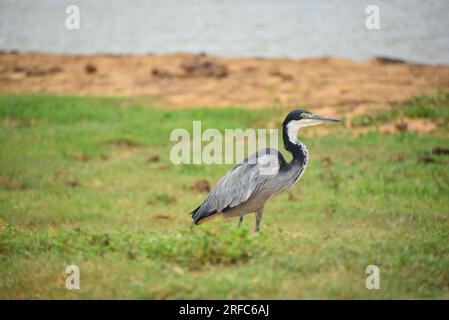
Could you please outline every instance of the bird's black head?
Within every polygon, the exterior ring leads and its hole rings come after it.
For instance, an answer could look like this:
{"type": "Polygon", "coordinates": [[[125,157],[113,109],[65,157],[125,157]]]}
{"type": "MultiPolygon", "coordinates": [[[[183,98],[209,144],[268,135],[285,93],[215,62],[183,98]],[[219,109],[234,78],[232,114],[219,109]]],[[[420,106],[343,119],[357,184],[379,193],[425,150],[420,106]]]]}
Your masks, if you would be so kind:
{"type": "Polygon", "coordinates": [[[298,127],[304,127],[312,125],[319,124],[326,121],[329,122],[337,122],[341,120],[339,120],[314,114],[306,110],[297,109],[290,112],[286,117],[283,123],[284,127],[287,127],[290,123],[290,125],[294,124],[298,127]]]}
{"type": "Polygon", "coordinates": [[[315,125],[322,123],[326,121],[336,122],[340,120],[321,116],[312,113],[308,111],[304,110],[297,109],[290,112],[286,117],[283,123],[283,135],[284,147],[293,154],[294,159],[300,159],[304,160],[306,156],[303,150],[297,145],[301,143],[299,143],[296,136],[300,128],[315,125]]]}
{"type": "Polygon", "coordinates": [[[314,114],[308,111],[304,110],[297,109],[290,112],[286,117],[283,123],[283,132],[284,144],[288,144],[290,142],[295,142],[297,134],[300,129],[301,128],[320,124],[324,122],[338,122],[339,120],[314,114]]]}
{"type": "Polygon", "coordinates": [[[292,121],[297,121],[303,119],[305,115],[309,114],[313,114],[310,112],[305,110],[298,109],[291,111],[286,117],[283,124],[285,125],[292,121]]]}

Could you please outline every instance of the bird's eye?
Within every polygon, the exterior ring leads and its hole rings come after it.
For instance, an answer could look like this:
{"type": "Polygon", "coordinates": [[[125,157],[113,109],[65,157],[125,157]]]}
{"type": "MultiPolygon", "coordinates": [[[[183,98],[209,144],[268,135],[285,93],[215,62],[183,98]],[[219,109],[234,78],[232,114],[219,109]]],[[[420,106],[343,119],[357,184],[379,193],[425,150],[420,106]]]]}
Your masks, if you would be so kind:
{"type": "Polygon", "coordinates": [[[308,119],[310,117],[311,113],[307,112],[304,112],[300,114],[300,119],[308,119]]]}

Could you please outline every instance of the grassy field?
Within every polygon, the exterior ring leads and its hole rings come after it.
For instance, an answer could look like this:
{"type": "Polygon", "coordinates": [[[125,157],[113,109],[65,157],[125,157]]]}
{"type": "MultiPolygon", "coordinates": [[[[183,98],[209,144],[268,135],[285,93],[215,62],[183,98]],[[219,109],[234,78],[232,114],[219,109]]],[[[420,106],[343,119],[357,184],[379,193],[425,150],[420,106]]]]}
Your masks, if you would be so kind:
{"type": "Polygon", "coordinates": [[[136,98],[105,98],[1,94],[0,100],[0,298],[40,299],[45,298],[136,298],[140,299],[205,298],[272,298],[276,299],[319,298],[371,299],[382,298],[449,298],[449,156],[444,154],[449,145],[449,94],[415,98],[407,104],[395,106],[394,111],[383,111],[353,119],[353,124],[373,128],[368,132],[356,136],[342,126],[335,126],[326,136],[314,137],[312,128],[304,131],[302,140],[307,144],[311,157],[308,169],[293,190],[270,201],[266,207],[260,235],[253,235],[255,216],[246,216],[244,227],[237,229],[237,220],[218,220],[193,228],[188,213],[202,201],[207,194],[191,188],[198,180],[207,179],[212,185],[231,166],[217,165],[172,165],[169,160],[171,130],[175,128],[192,128],[192,120],[203,120],[203,128],[264,128],[276,118],[278,126],[287,110],[275,108],[262,112],[236,108],[168,110],[151,108],[151,102],[136,98]],[[433,119],[438,123],[438,130],[431,134],[418,134],[405,131],[395,134],[381,134],[375,126],[402,116],[433,119]],[[66,265],[79,265],[81,275],[81,290],[65,289],[66,265]],[[381,289],[367,290],[365,268],[372,264],[379,266],[381,273],[381,289]]]}

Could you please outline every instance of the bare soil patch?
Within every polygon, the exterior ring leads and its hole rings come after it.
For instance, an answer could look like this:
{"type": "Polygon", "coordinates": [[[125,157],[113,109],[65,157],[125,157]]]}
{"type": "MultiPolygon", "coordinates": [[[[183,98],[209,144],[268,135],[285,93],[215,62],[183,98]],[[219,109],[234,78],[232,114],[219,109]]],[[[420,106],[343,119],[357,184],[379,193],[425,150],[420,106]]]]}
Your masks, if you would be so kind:
{"type": "Polygon", "coordinates": [[[376,58],[361,62],[334,58],[294,59],[264,59],[224,58],[205,55],[176,54],[159,56],[155,55],[130,55],[116,56],[108,55],[76,56],[54,55],[38,53],[26,53],[22,54],[2,53],[0,57],[0,90],[4,92],[28,93],[87,94],[97,95],[146,96],[152,97],[158,105],[166,107],[192,107],[203,106],[220,107],[232,105],[257,108],[276,105],[291,107],[297,105],[307,105],[313,110],[321,109],[331,116],[341,112],[359,114],[371,109],[385,107],[391,101],[401,101],[417,94],[430,94],[440,90],[449,90],[449,65],[420,65],[383,58],[376,58]]]}

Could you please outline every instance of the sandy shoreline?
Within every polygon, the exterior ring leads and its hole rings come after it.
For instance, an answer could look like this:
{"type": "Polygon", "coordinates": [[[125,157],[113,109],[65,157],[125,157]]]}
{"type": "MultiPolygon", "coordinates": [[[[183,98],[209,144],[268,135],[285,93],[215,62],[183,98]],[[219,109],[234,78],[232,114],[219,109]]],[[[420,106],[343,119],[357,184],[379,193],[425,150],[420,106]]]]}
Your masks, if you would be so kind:
{"type": "Polygon", "coordinates": [[[179,54],[158,56],[154,55],[76,55],[70,56],[39,53],[1,53],[0,58],[0,91],[18,93],[40,93],[142,96],[149,96],[155,99],[157,105],[170,107],[209,106],[217,107],[234,105],[250,107],[306,105],[314,109],[322,108],[337,109],[355,112],[359,109],[376,108],[387,105],[389,101],[403,100],[417,94],[434,93],[440,90],[449,90],[449,65],[420,65],[399,61],[372,59],[360,62],[336,58],[293,59],[225,58],[203,55],[179,54]]]}

